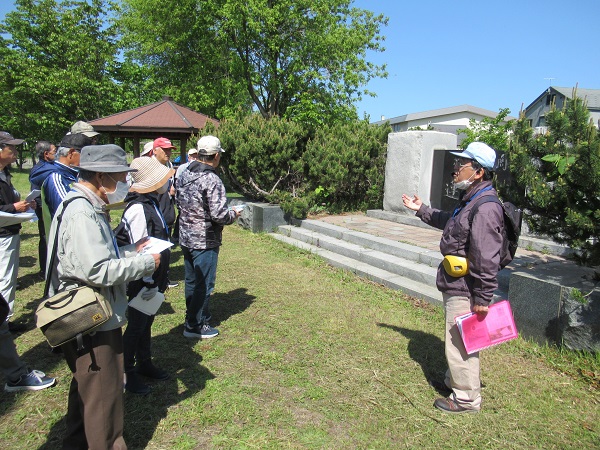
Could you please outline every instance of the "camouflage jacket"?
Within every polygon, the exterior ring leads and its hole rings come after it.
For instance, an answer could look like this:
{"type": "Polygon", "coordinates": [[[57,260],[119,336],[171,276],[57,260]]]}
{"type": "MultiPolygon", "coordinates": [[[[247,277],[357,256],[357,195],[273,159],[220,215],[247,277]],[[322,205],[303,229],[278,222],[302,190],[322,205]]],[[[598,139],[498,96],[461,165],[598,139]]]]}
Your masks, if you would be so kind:
{"type": "Polygon", "coordinates": [[[229,209],[227,203],[225,187],[215,171],[211,166],[195,161],[188,166],[177,180],[176,189],[176,198],[180,213],[179,224],[179,239],[180,245],[193,249],[208,249],[220,246],[222,241],[222,232],[223,226],[233,223],[236,218],[235,212],[229,209]]]}

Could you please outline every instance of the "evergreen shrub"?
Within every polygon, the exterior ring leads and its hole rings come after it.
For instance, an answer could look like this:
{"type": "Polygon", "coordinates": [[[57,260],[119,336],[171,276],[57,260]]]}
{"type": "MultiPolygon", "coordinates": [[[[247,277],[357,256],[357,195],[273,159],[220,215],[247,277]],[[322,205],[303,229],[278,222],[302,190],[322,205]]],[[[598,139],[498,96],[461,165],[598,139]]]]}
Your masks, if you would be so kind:
{"type": "Polygon", "coordinates": [[[591,120],[585,101],[577,97],[575,92],[560,111],[554,107],[545,117],[547,128],[541,132],[533,130],[523,113],[515,123],[508,152],[511,172],[522,189],[513,191],[512,195],[521,196],[513,202],[523,207],[526,213],[525,217],[531,231],[548,236],[557,242],[565,244],[578,251],[579,262],[588,265],[600,265],[600,142],[598,131],[591,120]]]}
{"type": "Polygon", "coordinates": [[[276,117],[265,119],[257,113],[223,121],[218,130],[218,135],[226,152],[222,163],[223,169],[233,188],[250,199],[279,203],[284,211],[298,218],[305,218],[310,211],[325,211],[333,212],[352,211],[382,206],[387,135],[391,130],[389,125],[381,126],[370,125],[367,121],[350,121],[313,130],[295,122],[276,117]]]}

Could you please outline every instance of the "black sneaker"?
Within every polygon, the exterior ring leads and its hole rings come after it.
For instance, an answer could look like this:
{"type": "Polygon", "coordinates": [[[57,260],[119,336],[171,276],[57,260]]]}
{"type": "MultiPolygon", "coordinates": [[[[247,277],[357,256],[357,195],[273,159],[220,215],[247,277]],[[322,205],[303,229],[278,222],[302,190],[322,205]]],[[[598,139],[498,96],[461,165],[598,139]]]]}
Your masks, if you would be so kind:
{"type": "Polygon", "coordinates": [[[219,334],[219,331],[215,328],[210,327],[208,324],[198,325],[194,327],[190,327],[186,324],[184,327],[183,335],[188,338],[205,339],[209,339],[215,337],[219,334]]]}
{"type": "Polygon", "coordinates": [[[179,286],[179,283],[175,282],[173,282],[169,281],[168,284],[168,288],[175,288],[179,286]]]}
{"type": "Polygon", "coordinates": [[[4,388],[6,392],[15,392],[29,390],[42,390],[54,386],[56,383],[56,378],[48,377],[43,372],[36,370],[30,370],[28,374],[22,375],[16,382],[7,381],[4,388]]]}
{"type": "Polygon", "coordinates": [[[151,387],[142,382],[141,380],[135,372],[128,372],[126,375],[126,379],[125,390],[128,392],[140,395],[148,395],[151,391],[151,387]]]}
{"type": "Polygon", "coordinates": [[[158,380],[166,380],[170,378],[169,374],[164,370],[156,366],[150,361],[146,361],[136,367],[137,374],[153,379],[158,380]]]}

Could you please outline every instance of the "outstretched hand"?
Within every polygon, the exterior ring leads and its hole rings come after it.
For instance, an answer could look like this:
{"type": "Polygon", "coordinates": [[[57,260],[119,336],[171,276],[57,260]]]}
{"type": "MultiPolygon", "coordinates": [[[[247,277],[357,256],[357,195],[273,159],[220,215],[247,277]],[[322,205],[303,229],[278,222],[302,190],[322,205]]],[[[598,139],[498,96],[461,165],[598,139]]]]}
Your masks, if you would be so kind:
{"type": "Polygon", "coordinates": [[[402,195],[402,200],[405,207],[414,211],[418,211],[422,204],[422,202],[420,198],[415,194],[412,198],[405,194],[402,195]]]}

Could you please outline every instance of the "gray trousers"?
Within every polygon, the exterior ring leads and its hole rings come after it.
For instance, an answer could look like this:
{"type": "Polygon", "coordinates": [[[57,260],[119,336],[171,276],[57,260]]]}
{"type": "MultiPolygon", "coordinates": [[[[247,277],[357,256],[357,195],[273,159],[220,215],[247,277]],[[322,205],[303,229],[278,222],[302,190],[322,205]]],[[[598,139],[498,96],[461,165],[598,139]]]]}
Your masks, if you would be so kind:
{"type": "Polygon", "coordinates": [[[8,380],[13,382],[18,380],[23,375],[28,374],[28,369],[25,363],[20,359],[15,346],[12,335],[8,328],[8,322],[6,319],[0,326],[0,370],[8,380]]]}
{"type": "Polygon", "coordinates": [[[16,286],[19,266],[20,238],[20,234],[0,237],[0,292],[7,302],[9,306],[9,320],[14,313],[14,306],[16,286]]]}

